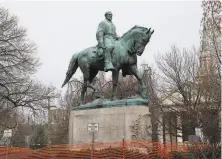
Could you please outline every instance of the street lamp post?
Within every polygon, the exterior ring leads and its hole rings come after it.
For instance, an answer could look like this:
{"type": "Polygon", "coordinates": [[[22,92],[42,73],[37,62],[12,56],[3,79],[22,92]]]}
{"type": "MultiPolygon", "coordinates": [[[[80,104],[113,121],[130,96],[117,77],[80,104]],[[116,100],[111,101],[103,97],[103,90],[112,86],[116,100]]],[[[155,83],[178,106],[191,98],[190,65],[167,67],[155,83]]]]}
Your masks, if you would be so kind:
{"type": "Polygon", "coordinates": [[[53,108],[58,108],[55,106],[50,106],[50,97],[47,97],[48,102],[47,109],[48,113],[48,117],[47,130],[48,128],[47,135],[47,145],[50,145],[51,141],[50,143],[50,134],[49,132],[50,120],[51,122],[50,117],[50,108],[55,107],[53,108]]]}

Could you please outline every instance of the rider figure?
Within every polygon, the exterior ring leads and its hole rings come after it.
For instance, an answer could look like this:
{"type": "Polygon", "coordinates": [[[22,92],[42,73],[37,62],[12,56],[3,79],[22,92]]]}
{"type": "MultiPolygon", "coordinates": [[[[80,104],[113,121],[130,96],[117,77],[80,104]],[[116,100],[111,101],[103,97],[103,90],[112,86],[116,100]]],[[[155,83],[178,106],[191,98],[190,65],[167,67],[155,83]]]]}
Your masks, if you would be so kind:
{"type": "Polygon", "coordinates": [[[98,52],[100,53],[104,53],[104,58],[105,66],[104,70],[105,72],[115,70],[113,66],[111,58],[111,54],[114,48],[115,42],[115,41],[119,39],[119,38],[116,33],[116,29],[114,24],[112,22],[112,13],[109,11],[105,13],[105,17],[106,19],[100,22],[100,23],[97,30],[96,36],[98,43],[98,52]]]}

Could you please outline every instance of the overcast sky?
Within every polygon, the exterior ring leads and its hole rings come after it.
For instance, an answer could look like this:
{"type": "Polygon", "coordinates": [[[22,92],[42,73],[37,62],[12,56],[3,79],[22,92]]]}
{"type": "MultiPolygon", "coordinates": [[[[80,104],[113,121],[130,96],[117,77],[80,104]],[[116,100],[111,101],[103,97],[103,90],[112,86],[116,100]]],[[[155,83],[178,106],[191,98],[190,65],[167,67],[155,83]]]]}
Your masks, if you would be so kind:
{"type": "MultiPolygon", "coordinates": [[[[20,20],[19,24],[27,28],[29,38],[37,44],[38,48],[38,55],[42,63],[41,67],[36,74],[36,78],[46,84],[52,84],[59,88],[63,82],[68,65],[72,55],[77,52],[97,44],[96,37],[96,32],[99,22],[104,19],[104,15],[105,11],[109,10],[113,12],[113,21],[116,26],[118,36],[120,36],[135,25],[138,25],[146,27],[152,27],[155,31],[142,56],[138,58],[140,64],[145,62],[152,66],[155,66],[154,56],[157,52],[164,53],[170,50],[170,46],[174,44],[180,47],[190,47],[194,46],[199,47],[200,39],[199,33],[200,27],[200,23],[202,12],[201,5],[201,1],[178,1],[158,1],[136,2],[51,2],[22,2],[8,1],[2,2],[3,6],[9,9],[10,12],[18,16],[20,20]]],[[[83,75],[78,68],[77,73],[73,76],[76,78],[83,75]]]]}

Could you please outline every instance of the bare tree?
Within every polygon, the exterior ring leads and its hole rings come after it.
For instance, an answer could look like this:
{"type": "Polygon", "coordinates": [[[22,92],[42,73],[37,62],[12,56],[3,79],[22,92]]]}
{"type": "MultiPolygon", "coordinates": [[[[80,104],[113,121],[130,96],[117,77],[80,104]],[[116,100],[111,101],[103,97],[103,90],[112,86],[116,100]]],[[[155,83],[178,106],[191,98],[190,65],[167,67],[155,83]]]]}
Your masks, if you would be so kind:
{"type": "Polygon", "coordinates": [[[0,126],[7,127],[13,127],[17,124],[14,119],[14,124],[6,122],[4,119],[13,119],[13,112],[22,107],[24,108],[31,109],[33,112],[42,111],[47,104],[47,99],[49,96],[56,97],[55,88],[51,86],[45,86],[39,82],[32,81],[32,75],[36,72],[39,65],[40,65],[39,60],[36,56],[36,46],[27,36],[27,32],[24,28],[19,26],[18,17],[10,14],[9,11],[3,8],[0,8],[0,113],[1,115],[0,126]]]}
{"type": "Polygon", "coordinates": [[[49,121],[50,127],[49,125],[50,132],[49,136],[50,138],[51,144],[67,144],[68,142],[68,136],[69,118],[70,112],[72,108],[69,103],[71,101],[69,101],[64,97],[60,97],[59,102],[60,108],[54,110],[50,110],[50,116],[49,121]]]}
{"type": "Polygon", "coordinates": [[[221,61],[221,26],[220,28],[221,18],[220,14],[221,8],[221,2],[218,0],[210,1],[212,0],[203,0],[202,4],[203,12],[203,17],[201,23],[201,44],[200,51],[196,51],[195,49],[185,49],[181,50],[174,46],[171,48],[170,52],[163,55],[159,54],[156,59],[157,64],[160,71],[155,80],[150,80],[149,86],[150,98],[153,104],[159,107],[161,111],[155,111],[156,119],[164,127],[163,131],[167,131],[172,135],[180,137],[177,131],[178,130],[183,132],[183,139],[187,141],[187,135],[195,134],[195,127],[202,128],[205,137],[211,142],[218,142],[220,139],[220,124],[221,96],[221,75],[220,71],[221,61]],[[174,123],[171,119],[174,114],[183,121],[180,123],[174,123]],[[159,120],[159,115],[163,115],[164,120],[159,120]],[[168,124],[168,128],[164,126],[168,124]],[[173,133],[172,129],[176,129],[173,133]],[[151,83],[156,82],[158,83],[151,83]]]}
{"type": "MultiPolygon", "coordinates": [[[[156,62],[161,72],[159,75],[159,86],[156,92],[158,92],[158,103],[163,113],[164,112],[172,112],[182,119],[182,122],[176,124],[171,122],[170,126],[176,129],[184,132],[183,137],[184,140],[187,140],[187,135],[195,135],[195,127],[203,128],[203,129],[210,125],[214,122],[219,128],[218,120],[220,109],[220,100],[218,97],[219,89],[218,85],[215,85],[215,79],[217,77],[209,75],[208,78],[209,86],[207,90],[202,85],[202,78],[198,75],[200,75],[199,54],[194,48],[189,50],[187,49],[179,50],[176,46],[172,46],[171,51],[163,55],[159,54],[156,59],[156,62]],[[209,112],[214,112],[214,119],[209,121],[209,119],[206,115],[206,111],[208,114],[212,114],[209,112]]],[[[213,134],[212,133],[207,135],[205,134],[208,138],[210,138],[217,133],[217,141],[218,139],[219,130],[216,127],[217,132],[213,134]]],[[[179,134],[174,133],[175,137],[179,134]]]]}

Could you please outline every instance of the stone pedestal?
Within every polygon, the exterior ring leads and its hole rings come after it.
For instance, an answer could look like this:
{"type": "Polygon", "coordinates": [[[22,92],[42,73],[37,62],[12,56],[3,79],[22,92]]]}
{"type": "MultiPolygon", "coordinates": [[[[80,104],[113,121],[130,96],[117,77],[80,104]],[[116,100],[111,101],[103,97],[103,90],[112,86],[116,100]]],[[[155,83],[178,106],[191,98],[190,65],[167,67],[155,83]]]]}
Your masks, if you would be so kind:
{"type": "Polygon", "coordinates": [[[78,110],[80,109],[72,110],[70,114],[69,125],[69,144],[78,143],[84,143],[92,141],[92,133],[88,132],[87,127],[88,123],[99,123],[99,131],[94,133],[95,142],[105,142],[122,141],[123,135],[127,141],[132,139],[139,140],[151,140],[151,135],[152,131],[151,124],[151,118],[148,105],[139,105],[128,105],[111,107],[111,106],[103,108],[86,109],[78,110]]]}

